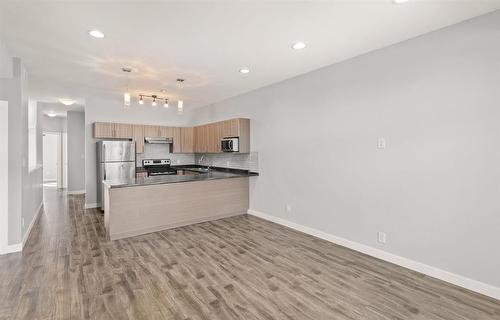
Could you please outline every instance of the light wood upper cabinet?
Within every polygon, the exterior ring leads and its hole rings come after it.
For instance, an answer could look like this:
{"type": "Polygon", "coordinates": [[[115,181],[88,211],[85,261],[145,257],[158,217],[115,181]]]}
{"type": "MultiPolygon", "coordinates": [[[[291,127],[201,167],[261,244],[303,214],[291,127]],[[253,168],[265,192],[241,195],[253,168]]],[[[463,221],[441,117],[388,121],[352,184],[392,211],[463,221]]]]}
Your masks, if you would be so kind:
{"type": "Polygon", "coordinates": [[[144,137],[160,138],[161,137],[173,139],[172,153],[221,153],[220,140],[227,137],[239,137],[239,153],[250,153],[250,120],[243,118],[237,118],[194,127],[175,127],[148,125],[140,125],[98,122],[94,122],[94,137],[100,139],[114,138],[129,139],[136,141],[136,153],[144,153],[144,137]]]}
{"type": "Polygon", "coordinates": [[[182,151],[182,145],[181,132],[181,128],[179,127],[171,127],[173,141],[172,152],[175,153],[181,153],[182,151]]]}
{"type": "Polygon", "coordinates": [[[239,121],[240,119],[236,118],[238,119],[233,119],[222,121],[222,136],[223,138],[230,137],[239,137],[239,121]]]}
{"type": "Polygon", "coordinates": [[[195,152],[202,153],[218,153],[222,152],[220,145],[220,141],[222,138],[235,137],[239,137],[239,153],[250,153],[250,120],[243,118],[237,118],[224,121],[213,123],[207,125],[195,127],[195,152]]]}
{"type": "Polygon", "coordinates": [[[218,122],[216,123],[212,123],[207,125],[207,152],[210,153],[217,153],[221,152],[220,141],[222,137],[222,128],[223,130],[222,122],[218,122]]]}
{"type": "Polygon", "coordinates": [[[133,139],[136,143],[136,153],[144,153],[144,126],[142,125],[133,125],[133,139]]]}
{"type": "Polygon", "coordinates": [[[239,152],[242,153],[250,153],[250,119],[242,118],[238,118],[237,121],[238,123],[237,128],[239,140],[239,152]]]}
{"type": "Polygon", "coordinates": [[[114,138],[114,135],[115,127],[113,123],[109,123],[95,122],[94,125],[94,138],[114,138]]]}
{"type": "MultiPolygon", "coordinates": [[[[180,128],[181,134],[181,152],[184,153],[193,153],[194,151],[194,127],[182,127],[184,128],[180,128]]],[[[175,145],[175,141],[174,139],[174,143],[175,145]]]]}
{"type": "Polygon", "coordinates": [[[155,138],[161,137],[161,133],[160,126],[146,125],[144,125],[144,137],[148,137],[155,138]]]}
{"type": "Polygon", "coordinates": [[[159,127],[160,133],[160,137],[169,138],[173,138],[174,132],[174,127],[161,126],[159,127]]]}
{"type": "Polygon", "coordinates": [[[195,127],[195,132],[194,130],[195,136],[195,152],[198,153],[204,153],[208,152],[208,125],[201,125],[203,126],[199,126],[195,127]]]}
{"type": "Polygon", "coordinates": [[[114,124],[114,137],[117,138],[121,138],[132,139],[133,137],[133,125],[131,124],[123,124],[118,123],[114,124]]]}

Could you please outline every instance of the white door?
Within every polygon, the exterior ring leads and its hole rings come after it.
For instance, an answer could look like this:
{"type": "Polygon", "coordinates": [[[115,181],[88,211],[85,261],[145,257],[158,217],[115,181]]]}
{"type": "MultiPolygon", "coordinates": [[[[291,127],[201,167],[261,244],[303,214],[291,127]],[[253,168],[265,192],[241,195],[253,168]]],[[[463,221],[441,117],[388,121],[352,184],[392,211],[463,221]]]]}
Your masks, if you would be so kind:
{"type": "Polygon", "coordinates": [[[43,136],[43,182],[56,182],[57,178],[57,166],[58,158],[57,160],[58,144],[58,138],[57,134],[51,133],[44,133],[43,136]]]}

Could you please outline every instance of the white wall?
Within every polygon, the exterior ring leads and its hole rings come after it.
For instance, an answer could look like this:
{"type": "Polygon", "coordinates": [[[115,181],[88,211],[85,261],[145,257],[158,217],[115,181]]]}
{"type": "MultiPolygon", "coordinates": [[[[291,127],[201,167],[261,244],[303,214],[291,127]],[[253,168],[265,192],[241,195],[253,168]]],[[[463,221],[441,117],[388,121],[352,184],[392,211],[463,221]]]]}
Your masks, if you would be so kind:
{"type": "Polygon", "coordinates": [[[9,194],[8,190],[9,182],[8,157],[8,101],[0,101],[0,253],[5,252],[8,245],[8,208],[9,194]]]}
{"type": "MultiPolygon", "coordinates": [[[[12,72],[5,72],[6,77],[0,77],[0,100],[8,101],[8,169],[9,173],[8,184],[8,246],[14,246],[18,248],[27,234],[29,228],[42,202],[42,171],[40,166],[36,166],[30,171],[28,167],[28,88],[27,73],[20,59],[3,55],[0,59],[10,59],[10,62],[1,61],[3,66],[12,66],[12,72]]],[[[40,137],[37,141],[37,153],[39,156],[42,149],[40,137]]],[[[37,120],[42,116],[37,113],[37,120]]],[[[36,132],[41,132],[38,126],[36,132]]]]}
{"type": "MultiPolygon", "coordinates": [[[[133,105],[131,109],[124,109],[123,104],[123,97],[114,97],[107,99],[91,97],[86,99],[85,110],[85,173],[86,207],[94,207],[97,205],[96,200],[96,145],[97,140],[93,138],[93,130],[92,123],[101,121],[108,122],[125,123],[180,126],[190,124],[192,120],[190,111],[185,109],[182,115],[177,115],[177,109],[173,107],[166,109],[160,106],[154,107],[147,105],[141,105],[137,104],[133,105]]],[[[186,105],[190,101],[185,101],[186,105]]]]}
{"type": "Polygon", "coordinates": [[[42,120],[41,125],[42,123],[42,128],[44,132],[66,132],[67,130],[67,118],[65,117],[48,117],[47,115],[43,114],[42,120]]]}
{"type": "Polygon", "coordinates": [[[85,191],[85,114],[82,112],[67,111],[67,152],[68,160],[67,158],[68,168],[68,191],[71,192],[85,191]]]}
{"type": "Polygon", "coordinates": [[[196,115],[195,122],[199,123],[237,117],[251,117],[251,148],[259,153],[259,177],[254,179],[251,186],[251,209],[407,258],[500,288],[500,256],[497,252],[500,241],[500,62],[500,11],[383,49],[203,108],[196,115]],[[387,245],[377,243],[377,231],[387,232],[387,245]],[[377,137],[386,137],[387,149],[377,149],[377,137]],[[285,212],[285,204],[293,206],[290,213],[285,212]]]}
{"type": "Polygon", "coordinates": [[[58,146],[60,142],[58,134],[54,133],[45,133],[43,136],[43,181],[56,181],[58,172],[58,146]]]}

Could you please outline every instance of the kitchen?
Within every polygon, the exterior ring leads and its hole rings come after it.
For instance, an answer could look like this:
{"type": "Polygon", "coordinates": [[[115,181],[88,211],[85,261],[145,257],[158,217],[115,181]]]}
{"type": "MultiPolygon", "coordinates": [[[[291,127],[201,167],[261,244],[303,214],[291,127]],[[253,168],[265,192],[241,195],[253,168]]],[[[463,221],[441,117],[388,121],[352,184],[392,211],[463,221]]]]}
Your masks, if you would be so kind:
{"type": "Polygon", "coordinates": [[[500,320],[500,256],[498,252],[500,217],[500,119],[499,70],[500,0],[246,1],[0,1],[0,241],[0,319],[149,319],[234,320],[307,319],[370,320],[381,319],[500,320]],[[52,184],[48,173],[54,166],[63,180],[52,184]],[[57,136],[57,144],[43,143],[44,132],[57,136]]]}
{"type": "Polygon", "coordinates": [[[94,122],[94,138],[103,140],[96,142],[98,175],[96,188],[104,215],[107,236],[112,240],[144,234],[185,225],[245,214],[249,207],[249,178],[259,174],[247,169],[214,166],[211,160],[203,161],[205,157],[224,154],[228,165],[234,155],[250,156],[250,119],[236,118],[192,127],[173,127],[131,124],[94,122]],[[145,159],[143,155],[151,147],[155,147],[157,156],[163,155],[165,158],[145,159]],[[187,163],[181,164],[179,158],[173,166],[171,157],[182,153],[187,163]],[[195,154],[202,154],[195,165],[195,154]]]}

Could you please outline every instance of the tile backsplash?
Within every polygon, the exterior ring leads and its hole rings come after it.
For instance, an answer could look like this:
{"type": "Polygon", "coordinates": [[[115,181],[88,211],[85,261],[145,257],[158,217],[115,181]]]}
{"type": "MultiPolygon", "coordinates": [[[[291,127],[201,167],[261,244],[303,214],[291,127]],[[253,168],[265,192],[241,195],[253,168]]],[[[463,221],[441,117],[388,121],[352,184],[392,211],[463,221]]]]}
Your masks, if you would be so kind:
{"type": "Polygon", "coordinates": [[[171,159],[171,165],[188,164],[195,164],[195,155],[191,153],[192,154],[186,154],[170,153],[170,145],[166,144],[144,144],[144,153],[136,155],[136,164],[138,167],[142,167],[142,159],[171,159]]]}
{"type": "Polygon", "coordinates": [[[141,168],[143,159],[171,159],[172,165],[197,164],[248,170],[254,172],[258,172],[258,152],[253,152],[246,154],[230,153],[208,154],[186,154],[170,153],[170,145],[164,144],[144,144],[144,153],[136,155],[136,165],[141,168]],[[203,159],[200,164],[201,155],[204,155],[203,159]]]}
{"type": "Polygon", "coordinates": [[[230,168],[239,169],[249,170],[253,172],[258,172],[258,152],[252,152],[248,154],[229,153],[209,154],[205,154],[200,164],[200,160],[203,154],[195,154],[196,164],[216,166],[217,167],[226,167],[230,168]]]}

